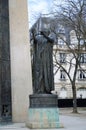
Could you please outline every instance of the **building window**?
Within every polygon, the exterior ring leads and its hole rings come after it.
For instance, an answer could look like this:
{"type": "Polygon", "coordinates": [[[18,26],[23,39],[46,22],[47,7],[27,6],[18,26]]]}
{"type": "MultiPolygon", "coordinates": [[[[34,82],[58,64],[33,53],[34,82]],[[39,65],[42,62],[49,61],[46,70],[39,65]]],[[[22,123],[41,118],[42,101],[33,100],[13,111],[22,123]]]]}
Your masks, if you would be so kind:
{"type": "Polygon", "coordinates": [[[60,70],[60,80],[66,80],[66,76],[64,70],[60,70]]]}
{"type": "Polygon", "coordinates": [[[80,39],[80,45],[83,45],[84,44],[84,40],[82,39],[80,39]]]}
{"type": "Polygon", "coordinates": [[[64,45],[64,41],[60,38],[58,38],[58,44],[60,45],[64,45]]]}
{"type": "Polygon", "coordinates": [[[79,88],[77,91],[77,98],[86,98],[86,88],[82,87],[83,88],[79,88]]]}
{"type": "Polygon", "coordinates": [[[66,61],[66,54],[64,53],[60,53],[60,63],[65,63],[66,61]]]}
{"type": "Polygon", "coordinates": [[[59,98],[65,99],[66,97],[67,99],[67,91],[65,87],[62,87],[59,94],[59,98]]]}
{"type": "Polygon", "coordinates": [[[83,70],[78,70],[78,80],[86,80],[86,72],[83,70]]]}
{"type": "Polygon", "coordinates": [[[86,63],[86,53],[82,53],[81,55],[80,53],[80,63],[86,63]]]}
{"type": "Polygon", "coordinates": [[[63,26],[62,25],[58,25],[58,33],[65,33],[65,30],[63,26]]]}

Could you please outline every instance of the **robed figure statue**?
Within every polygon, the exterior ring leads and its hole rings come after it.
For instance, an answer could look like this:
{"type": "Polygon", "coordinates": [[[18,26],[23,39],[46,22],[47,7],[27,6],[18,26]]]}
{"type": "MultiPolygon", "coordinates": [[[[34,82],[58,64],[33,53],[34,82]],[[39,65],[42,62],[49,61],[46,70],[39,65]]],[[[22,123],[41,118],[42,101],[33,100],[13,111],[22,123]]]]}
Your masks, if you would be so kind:
{"type": "MultiPolygon", "coordinates": [[[[54,40],[52,39],[55,39],[54,34],[50,34],[47,30],[47,32],[43,31],[33,30],[35,31],[33,32],[38,31],[38,33],[33,33],[33,38],[31,43],[32,47],[32,51],[33,55],[32,60],[32,65],[33,89],[33,94],[29,95],[29,110],[28,115],[29,113],[28,120],[28,124],[29,128],[35,129],[33,128],[39,129],[54,128],[58,128],[60,127],[59,123],[58,110],[57,108],[58,104],[57,99],[57,95],[52,93],[52,90],[54,90],[54,86],[53,63],[53,46],[54,40]]],[[[33,31],[32,29],[31,31],[33,31]]]]}
{"type": "Polygon", "coordinates": [[[33,57],[32,68],[33,84],[33,93],[36,94],[50,94],[53,89],[54,91],[54,83],[53,68],[53,55],[52,57],[53,51],[53,42],[54,42],[53,38],[51,34],[49,34],[49,31],[43,31],[42,33],[42,30],[39,34],[35,35],[34,39],[33,48],[33,57]]]}

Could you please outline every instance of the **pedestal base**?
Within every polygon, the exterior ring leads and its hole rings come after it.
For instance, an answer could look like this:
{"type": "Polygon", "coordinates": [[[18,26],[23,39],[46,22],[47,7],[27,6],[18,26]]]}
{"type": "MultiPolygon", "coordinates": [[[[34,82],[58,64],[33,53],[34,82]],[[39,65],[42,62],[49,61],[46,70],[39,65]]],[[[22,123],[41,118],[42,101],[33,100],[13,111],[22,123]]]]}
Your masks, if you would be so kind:
{"type": "Polygon", "coordinates": [[[59,128],[60,127],[59,118],[59,112],[57,108],[29,108],[28,113],[28,117],[27,124],[26,122],[27,127],[34,129],[40,128],[38,129],[49,128],[59,128]]]}
{"type": "Polygon", "coordinates": [[[38,129],[51,128],[58,128],[60,127],[59,118],[59,114],[58,107],[57,96],[52,94],[34,94],[29,96],[30,100],[30,106],[28,112],[28,117],[27,124],[26,122],[27,127],[34,129],[38,129]]]}

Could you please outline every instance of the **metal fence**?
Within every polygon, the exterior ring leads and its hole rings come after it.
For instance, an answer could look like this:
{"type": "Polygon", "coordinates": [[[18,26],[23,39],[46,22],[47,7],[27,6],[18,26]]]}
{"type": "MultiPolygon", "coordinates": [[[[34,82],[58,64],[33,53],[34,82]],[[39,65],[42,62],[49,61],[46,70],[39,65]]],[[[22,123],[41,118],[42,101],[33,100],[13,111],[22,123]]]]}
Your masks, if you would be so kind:
{"type": "MultiPolygon", "coordinates": [[[[61,108],[69,107],[73,107],[73,99],[58,99],[58,107],[61,108]]],[[[86,99],[77,99],[77,107],[86,107],[86,99]]]]}

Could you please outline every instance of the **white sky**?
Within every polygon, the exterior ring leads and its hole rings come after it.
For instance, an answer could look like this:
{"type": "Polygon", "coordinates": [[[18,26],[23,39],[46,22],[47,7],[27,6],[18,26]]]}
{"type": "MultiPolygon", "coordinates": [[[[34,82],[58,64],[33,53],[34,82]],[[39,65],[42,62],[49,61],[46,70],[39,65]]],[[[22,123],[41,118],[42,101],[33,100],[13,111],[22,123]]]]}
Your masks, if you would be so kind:
{"type": "Polygon", "coordinates": [[[53,0],[28,0],[29,8],[29,24],[30,28],[32,24],[33,25],[36,20],[40,15],[41,14],[48,14],[52,8],[53,2],[53,0]]]}

